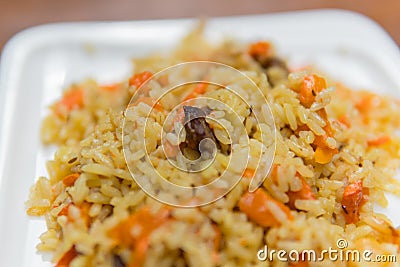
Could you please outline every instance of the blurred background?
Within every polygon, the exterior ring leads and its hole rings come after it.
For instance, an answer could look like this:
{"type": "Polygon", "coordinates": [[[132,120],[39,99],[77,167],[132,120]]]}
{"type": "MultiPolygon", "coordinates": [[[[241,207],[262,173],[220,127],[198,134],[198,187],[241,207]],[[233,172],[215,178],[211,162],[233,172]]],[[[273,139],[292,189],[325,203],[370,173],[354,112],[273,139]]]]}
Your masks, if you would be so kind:
{"type": "Polygon", "coordinates": [[[192,17],[202,17],[221,16],[254,14],[280,12],[296,10],[324,8],[336,8],[352,10],[363,14],[373,19],[383,26],[396,42],[400,45],[400,0],[271,0],[167,0],[89,0],[0,0],[0,49],[16,33],[26,28],[41,24],[54,22],[108,20],[135,20],[192,17]]]}

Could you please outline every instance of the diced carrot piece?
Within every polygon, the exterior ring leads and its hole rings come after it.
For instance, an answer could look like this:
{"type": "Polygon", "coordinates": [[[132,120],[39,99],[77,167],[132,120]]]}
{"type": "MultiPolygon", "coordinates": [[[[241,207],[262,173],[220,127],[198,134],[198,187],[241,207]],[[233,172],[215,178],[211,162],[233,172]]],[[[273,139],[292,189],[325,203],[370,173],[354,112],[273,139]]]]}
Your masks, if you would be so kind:
{"type": "Polygon", "coordinates": [[[314,139],[314,140],[313,144],[317,147],[323,148],[326,147],[326,140],[327,136],[325,135],[320,136],[316,135],[314,139]]]}
{"type": "Polygon", "coordinates": [[[326,84],[325,79],[314,74],[315,75],[308,75],[304,77],[302,84],[300,88],[299,97],[299,99],[302,105],[308,108],[313,104],[315,100],[315,96],[324,89],[326,88],[326,84]]]}
{"type": "Polygon", "coordinates": [[[356,108],[362,113],[366,113],[372,110],[377,107],[381,104],[381,97],[373,93],[368,92],[364,92],[363,95],[360,100],[355,105],[356,108]]]}
{"type": "Polygon", "coordinates": [[[163,224],[169,220],[170,211],[166,208],[161,209],[157,214],[152,214],[148,207],[144,207],[139,210],[110,230],[109,235],[119,245],[128,247],[132,250],[132,254],[129,266],[134,267],[143,265],[145,260],[148,247],[148,239],[152,232],[163,224]]]}
{"type": "Polygon", "coordinates": [[[253,57],[266,56],[268,56],[270,52],[271,46],[272,45],[268,42],[264,41],[261,41],[251,44],[248,50],[248,54],[253,57]]]}
{"type": "Polygon", "coordinates": [[[245,171],[244,171],[242,176],[248,178],[252,178],[254,176],[255,170],[253,169],[246,168],[245,171]]]}
{"type": "Polygon", "coordinates": [[[204,94],[206,92],[208,85],[207,83],[198,83],[193,90],[193,91],[188,94],[184,99],[184,101],[192,99],[198,97],[200,95],[204,94]]]}
{"type": "Polygon", "coordinates": [[[145,72],[138,73],[133,75],[129,80],[129,86],[134,86],[138,89],[143,84],[153,76],[153,74],[152,73],[148,71],[143,71],[145,72]]]}
{"type": "Polygon", "coordinates": [[[334,155],[338,153],[338,150],[336,149],[331,149],[327,147],[317,147],[314,153],[314,158],[316,163],[322,164],[326,164],[330,162],[332,159],[334,155]]]}
{"type": "Polygon", "coordinates": [[[194,91],[195,92],[198,94],[203,94],[205,93],[208,86],[208,84],[206,83],[200,82],[202,83],[199,83],[195,86],[194,91]]]}
{"type": "Polygon", "coordinates": [[[271,171],[269,175],[269,176],[276,185],[278,182],[278,170],[279,164],[274,164],[272,167],[271,171]]]}
{"type": "Polygon", "coordinates": [[[75,89],[77,90],[72,90],[66,93],[63,97],[61,101],[61,104],[65,106],[70,110],[74,108],[75,107],[79,107],[83,106],[83,90],[81,89],[75,89]]]}
{"type": "MultiPolygon", "coordinates": [[[[327,119],[326,125],[323,129],[325,130],[326,134],[320,136],[316,135],[313,143],[314,153],[314,158],[317,163],[324,164],[328,163],[332,160],[333,156],[339,152],[337,148],[331,148],[327,145],[327,141],[326,141],[328,137],[333,137],[333,130],[330,125],[329,121],[327,119]]],[[[298,129],[294,132],[298,135],[300,131],[303,131],[310,130],[307,125],[302,125],[298,127],[298,129]]]]}
{"type": "MultiPolygon", "coordinates": [[[[311,200],[315,200],[316,198],[315,194],[312,190],[311,187],[301,175],[297,173],[296,175],[300,180],[302,184],[302,188],[298,191],[290,191],[286,192],[289,198],[288,206],[292,209],[296,209],[294,204],[296,199],[311,200]]],[[[271,171],[270,176],[273,182],[276,184],[278,183],[278,175],[277,175],[279,164],[274,164],[271,171]]]]}
{"type": "Polygon", "coordinates": [[[385,135],[380,137],[379,137],[375,139],[371,139],[367,141],[367,145],[370,146],[378,146],[383,145],[389,142],[390,142],[391,139],[390,136],[385,135]]]}
{"type": "Polygon", "coordinates": [[[58,262],[55,267],[69,267],[69,266],[71,262],[78,254],[78,253],[75,248],[75,246],[72,246],[72,248],[66,252],[58,262]]]}
{"type": "Polygon", "coordinates": [[[146,104],[151,107],[152,107],[157,110],[162,112],[164,110],[160,102],[154,100],[153,98],[149,97],[142,97],[140,98],[134,102],[132,106],[136,106],[137,105],[141,102],[146,104]]]}
{"type": "Polygon", "coordinates": [[[59,115],[63,114],[63,111],[70,111],[74,109],[83,107],[84,103],[83,98],[83,91],[81,88],[77,88],[66,92],[63,96],[61,100],[55,104],[55,112],[58,116],[59,115]]]}
{"type": "Polygon", "coordinates": [[[362,205],[363,195],[363,190],[362,181],[360,180],[358,181],[350,184],[345,187],[342,200],[341,202],[342,208],[344,212],[346,221],[348,224],[357,223],[359,220],[359,212],[362,205]]]}
{"type": "Polygon", "coordinates": [[[352,127],[351,126],[351,124],[349,119],[345,114],[341,114],[343,115],[339,116],[338,121],[344,125],[348,128],[352,127]]]}
{"type": "Polygon", "coordinates": [[[78,173],[74,173],[72,174],[71,174],[67,176],[62,179],[63,184],[68,187],[73,186],[76,180],[79,178],[80,174],[78,173]]]}
{"type": "Polygon", "coordinates": [[[58,214],[58,216],[67,216],[68,214],[69,206],[72,204],[66,204],[68,205],[64,206],[58,214]]]}
{"type": "Polygon", "coordinates": [[[296,176],[300,179],[302,184],[302,188],[298,191],[289,191],[285,194],[287,194],[289,198],[288,206],[292,209],[296,209],[295,206],[295,202],[297,199],[306,200],[315,200],[316,198],[315,194],[311,188],[311,187],[303,177],[298,174],[296,176]]]}
{"type": "Polygon", "coordinates": [[[169,76],[166,74],[162,74],[164,75],[159,75],[157,80],[158,82],[162,87],[168,85],[169,81],[169,76]]]}
{"type": "Polygon", "coordinates": [[[260,225],[264,227],[275,227],[281,225],[281,220],[283,219],[292,220],[293,218],[290,213],[290,209],[283,204],[278,201],[274,199],[262,189],[258,189],[252,193],[247,192],[240,198],[239,203],[239,209],[249,217],[249,219],[260,225]],[[278,211],[278,214],[275,212],[278,211]]]}
{"type": "Polygon", "coordinates": [[[339,152],[338,149],[334,148],[330,148],[327,143],[327,139],[328,137],[332,137],[334,136],[334,132],[328,119],[328,117],[327,113],[325,109],[322,109],[317,111],[318,115],[324,120],[326,124],[323,128],[325,132],[325,134],[320,136],[316,135],[313,144],[316,146],[314,156],[316,162],[322,164],[326,164],[328,163],[332,160],[333,156],[339,152]]]}
{"type": "Polygon", "coordinates": [[[144,263],[146,259],[147,253],[147,251],[149,247],[149,242],[148,237],[144,237],[142,238],[137,240],[135,247],[132,252],[131,259],[131,261],[128,267],[138,267],[143,266],[144,263]]]}

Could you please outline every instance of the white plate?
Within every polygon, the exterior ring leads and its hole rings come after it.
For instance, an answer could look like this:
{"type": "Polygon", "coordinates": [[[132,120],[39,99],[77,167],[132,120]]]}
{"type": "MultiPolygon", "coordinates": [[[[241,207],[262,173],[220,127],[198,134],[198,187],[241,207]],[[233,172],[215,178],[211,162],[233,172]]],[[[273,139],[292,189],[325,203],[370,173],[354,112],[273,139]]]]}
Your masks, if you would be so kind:
{"type": "MultiPolygon", "coordinates": [[[[53,150],[42,146],[39,141],[39,126],[48,104],[61,95],[62,89],[72,82],[88,77],[93,77],[103,82],[112,82],[126,77],[131,70],[130,58],[158,50],[165,50],[175,45],[188,30],[195,25],[195,20],[182,20],[115,22],[70,23],[46,25],[32,28],[19,33],[6,45],[1,59],[0,88],[0,239],[0,266],[51,266],[49,262],[44,262],[41,255],[36,253],[35,246],[38,242],[38,237],[45,229],[44,220],[26,217],[24,209],[24,202],[27,198],[29,189],[38,175],[46,175],[45,160],[51,158],[53,150]],[[92,52],[88,52],[87,46],[91,46],[92,52]]],[[[207,36],[216,42],[227,36],[243,41],[254,41],[260,39],[269,39],[275,43],[280,54],[288,58],[292,64],[314,64],[335,78],[353,87],[363,88],[399,96],[400,84],[400,54],[397,46],[377,24],[358,14],[336,10],[320,10],[279,14],[211,19],[207,27],[207,36]]],[[[392,198],[387,212],[396,225],[400,224],[398,199],[392,198]]]]}

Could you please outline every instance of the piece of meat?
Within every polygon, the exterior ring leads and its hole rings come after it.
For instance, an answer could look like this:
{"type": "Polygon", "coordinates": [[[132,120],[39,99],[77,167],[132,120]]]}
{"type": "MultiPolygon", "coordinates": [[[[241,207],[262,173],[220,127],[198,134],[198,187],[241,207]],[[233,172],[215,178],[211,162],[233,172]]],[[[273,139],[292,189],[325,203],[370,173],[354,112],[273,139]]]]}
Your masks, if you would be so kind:
{"type": "Polygon", "coordinates": [[[185,142],[181,143],[180,146],[181,150],[182,148],[187,147],[193,150],[199,151],[199,145],[202,140],[206,138],[210,139],[218,146],[218,144],[213,132],[206,121],[205,117],[206,117],[208,109],[202,109],[192,106],[184,106],[184,122],[186,134],[186,138],[185,142]]]}

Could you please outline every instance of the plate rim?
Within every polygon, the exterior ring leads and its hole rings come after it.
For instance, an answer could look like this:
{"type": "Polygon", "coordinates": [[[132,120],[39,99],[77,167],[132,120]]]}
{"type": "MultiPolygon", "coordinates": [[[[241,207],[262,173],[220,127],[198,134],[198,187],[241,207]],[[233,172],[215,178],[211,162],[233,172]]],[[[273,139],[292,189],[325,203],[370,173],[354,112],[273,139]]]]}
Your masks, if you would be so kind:
{"type": "MultiPolygon", "coordinates": [[[[23,63],[27,54],[35,48],[48,44],[49,40],[48,35],[59,31],[58,36],[64,35],[63,40],[68,40],[72,35],[77,40],[81,37],[83,33],[93,28],[104,26],[109,31],[116,27],[122,27],[126,30],[135,25],[151,28],[157,26],[161,23],[169,27],[178,23],[182,24],[181,30],[183,34],[187,30],[186,26],[190,25],[196,22],[197,18],[179,18],[177,19],[147,20],[119,21],[66,22],[52,23],[30,27],[14,35],[5,45],[2,52],[0,64],[0,154],[0,200],[4,198],[1,192],[7,189],[3,187],[5,178],[4,175],[5,154],[7,151],[6,141],[9,140],[7,136],[11,135],[10,128],[11,123],[9,113],[12,109],[13,100],[16,96],[14,90],[6,90],[7,87],[13,88],[14,78],[15,79],[13,72],[17,65],[23,63]],[[24,46],[27,41],[31,44],[28,48],[24,46]]],[[[294,16],[305,17],[317,15],[330,16],[334,17],[343,16],[348,19],[356,21],[362,25],[369,25],[372,36],[378,36],[379,42],[383,43],[385,47],[384,53],[390,58],[391,65],[395,66],[395,70],[400,71],[400,50],[388,33],[379,25],[376,22],[362,14],[350,11],[337,9],[319,9],[317,10],[295,11],[265,14],[234,16],[212,17],[208,20],[212,23],[228,22],[234,20],[245,20],[249,19],[262,20],[267,18],[290,17],[294,16]]],[[[5,210],[5,201],[0,201],[0,218],[2,218],[5,210]]]]}

